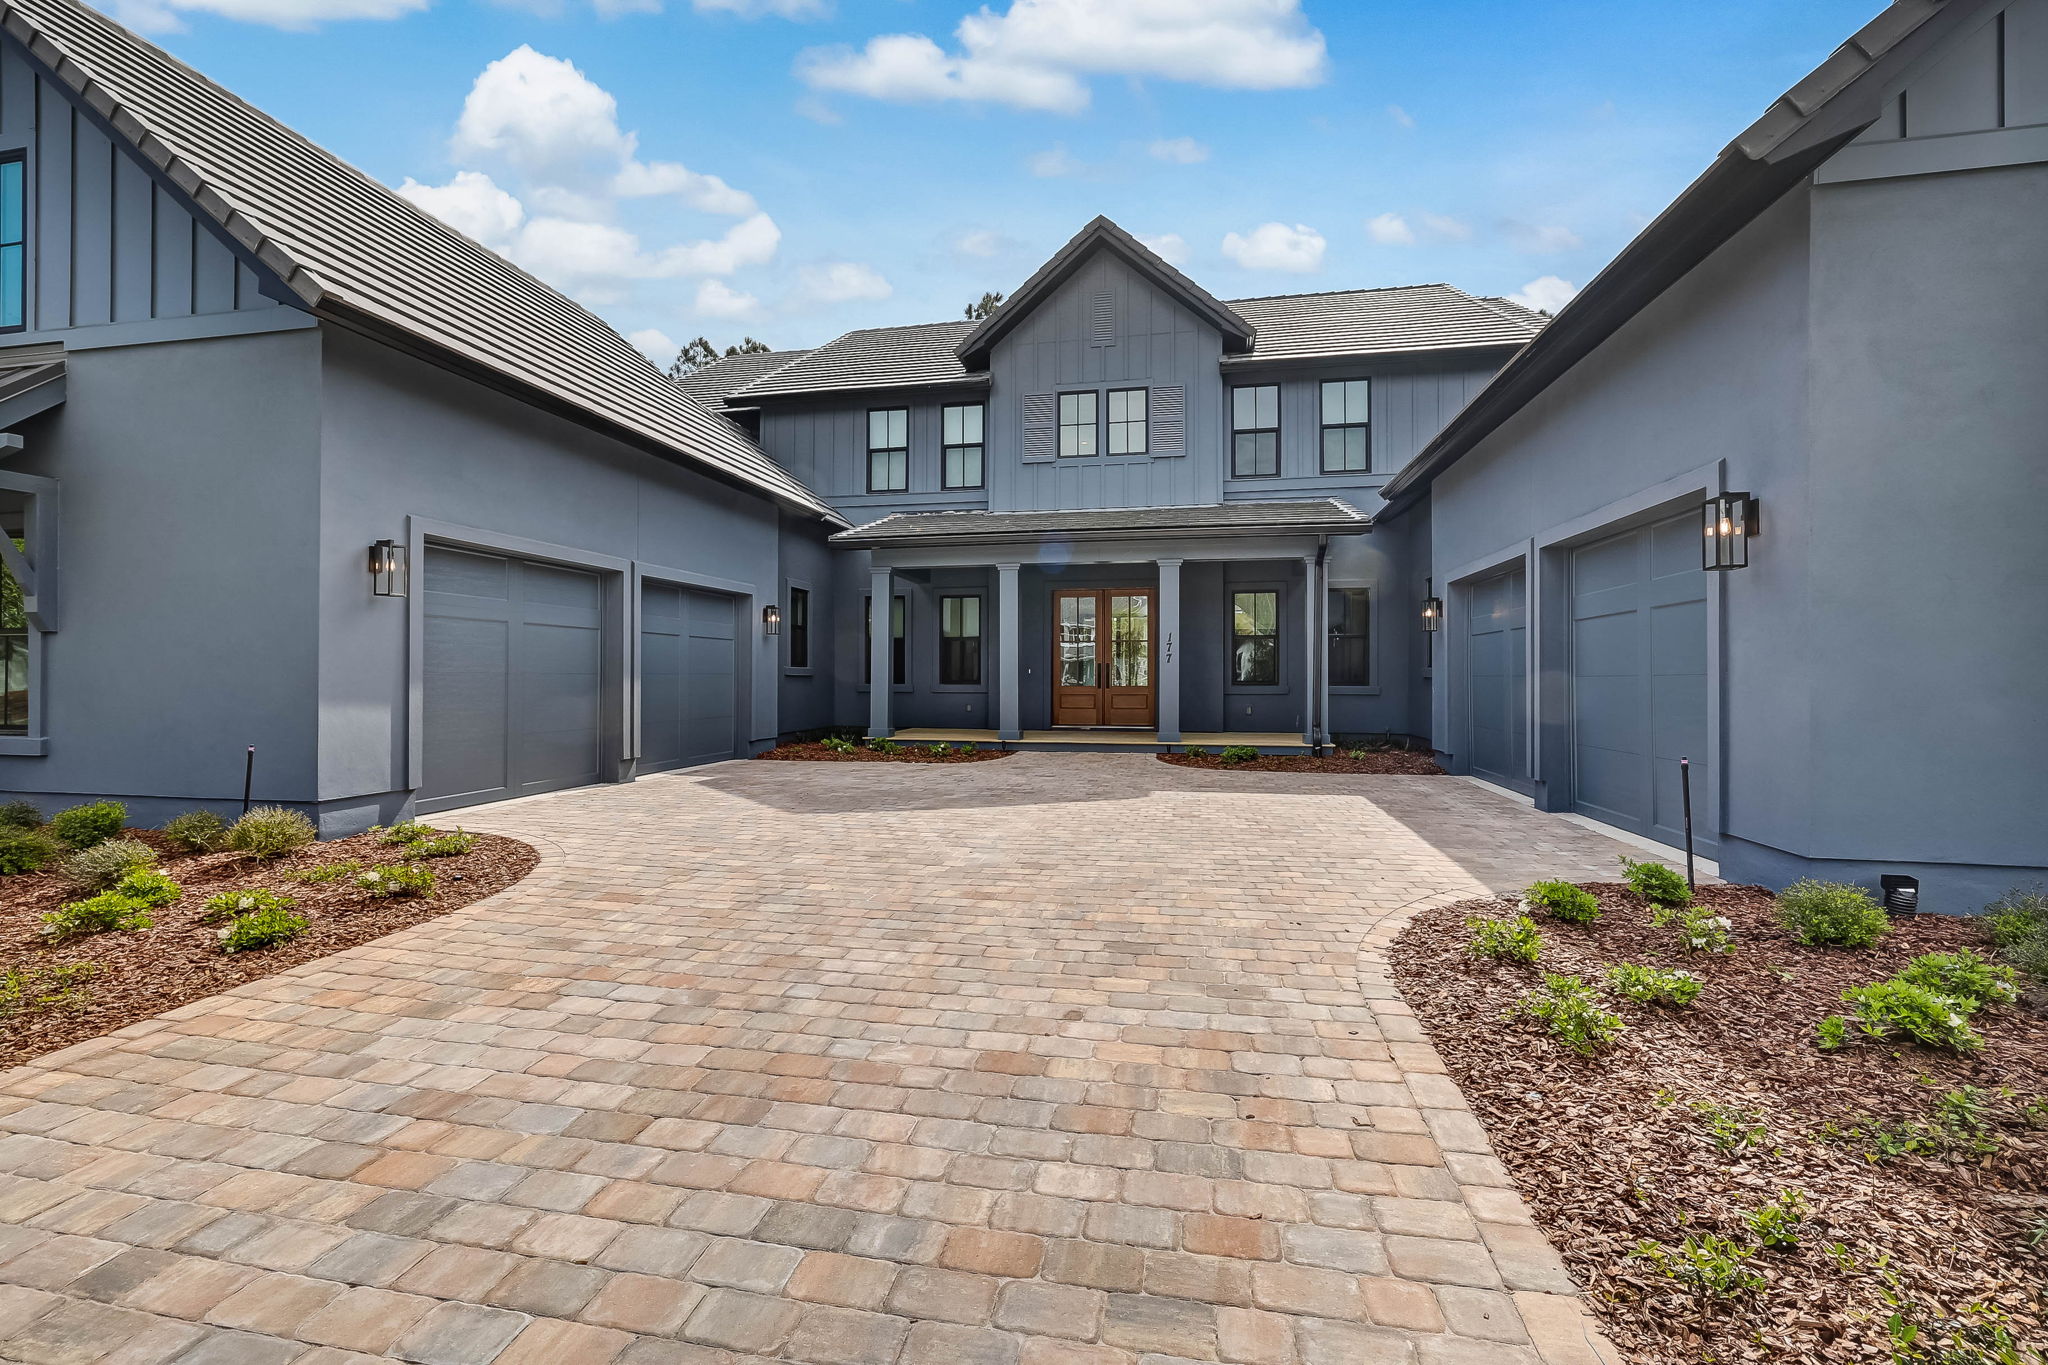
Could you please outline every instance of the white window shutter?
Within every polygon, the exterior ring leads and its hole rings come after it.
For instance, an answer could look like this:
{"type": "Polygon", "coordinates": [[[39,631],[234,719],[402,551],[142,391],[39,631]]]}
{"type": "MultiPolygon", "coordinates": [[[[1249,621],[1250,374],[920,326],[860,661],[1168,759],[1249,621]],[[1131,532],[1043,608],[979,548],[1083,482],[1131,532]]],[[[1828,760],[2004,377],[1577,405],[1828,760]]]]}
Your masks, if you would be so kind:
{"type": "Polygon", "coordinates": [[[1022,402],[1023,433],[1022,446],[1022,459],[1027,462],[1050,461],[1056,457],[1057,441],[1057,418],[1056,395],[1049,393],[1024,395],[1022,402]]]}

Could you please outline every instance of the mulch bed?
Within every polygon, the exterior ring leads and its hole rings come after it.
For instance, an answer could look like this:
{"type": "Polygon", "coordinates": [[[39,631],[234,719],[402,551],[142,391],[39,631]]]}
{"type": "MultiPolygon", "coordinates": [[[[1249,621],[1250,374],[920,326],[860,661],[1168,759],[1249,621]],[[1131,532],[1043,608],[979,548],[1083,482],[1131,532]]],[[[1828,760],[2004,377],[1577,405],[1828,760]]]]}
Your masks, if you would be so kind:
{"type": "Polygon", "coordinates": [[[1216,754],[1163,753],[1158,755],[1160,761],[1183,767],[1260,772],[1311,772],[1361,774],[1441,775],[1444,771],[1428,753],[1390,749],[1364,752],[1362,756],[1355,758],[1340,754],[1317,756],[1306,754],[1269,755],[1234,763],[1226,762],[1216,754]]]}
{"type": "Polygon", "coordinates": [[[41,935],[41,914],[84,895],[55,871],[0,877],[0,966],[19,969],[89,962],[95,965],[83,1006],[19,1013],[0,1021],[0,1069],[105,1033],[167,1010],[454,911],[517,882],[537,865],[538,853],[520,841],[481,833],[466,854],[421,860],[435,872],[437,886],[431,897],[374,899],[346,880],[319,885],[293,881],[290,871],[349,860],[371,865],[417,861],[372,833],[319,843],[266,863],[240,853],[176,853],[156,831],[130,828],[124,836],[148,843],[160,853],[156,867],[184,888],[180,900],[152,911],[152,929],[90,936],[47,947],[41,935]],[[276,947],[225,954],[218,950],[218,926],[198,922],[204,901],[217,893],[258,889],[289,895],[310,924],[297,938],[276,947]]]}
{"type": "Polygon", "coordinates": [[[1973,1021],[1988,1041],[1974,1058],[1864,1041],[1830,1054],[1814,1047],[1816,1020],[1846,1010],[1840,991],[1889,976],[1916,954],[1984,944],[1979,925],[1935,916],[1904,920],[1872,950],[1801,947],[1777,922],[1770,893],[1755,887],[1702,887],[1699,900],[1732,920],[1736,951],[1722,956],[1687,954],[1624,886],[1591,884],[1605,914],[1592,926],[1571,926],[1535,911],[1545,944],[1537,966],[1511,966],[1469,956],[1466,917],[1514,914],[1515,900],[1473,900],[1420,913],[1391,949],[1397,981],[1614,1340],[1637,1365],[1753,1361],[1992,1365],[2012,1358],[1994,1353],[1894,1355],[1886,1320],[1897,1309],[1925,1330],[1915,1349],[1930,1348],[1964,1305],[1996,1304],[2026,1361],[2048,1343],[2048,1114],[2021,1108],[2048,1097],[2048,1020],[2023,1008],[1983,1010],[1973,1021]],[[1607,964],[1626,962],[1692,970],[1708,983],[1692,1009],[1665,1009],[1608,998],[1629,1027],[1609,1049],[1583,1059],[1532,1022],[1508,1019],[1513,1003],[1552,970],[1596,981],[1607,964]],[[1810,1203],[1797,1250],[1759,1250],[1747,1264],[1767,1278],[1763,1289],[1728,1300],[1693,1296],[1631,1253],[1643,1239],[1675,1246],[1689,1233],[1711,1232],[1754,1244],[1742,1216],[1790,1188],[1810,1203]],[[1874,1139],[1828,1135],[1855,1125],[1933,1123],[1941,1096],[1967,1086],[1980,1088],[1999,1144],[1995,1153],[1870,1159],[1874,1139]],[[1715,1139],[1713,1105],[1735,1133],[1715,1139]]]}
{"type": "Polygon", "coordinates": [[[756,759],[771,760],[832,762],[939,763],[970,763],[1010,757],[1013,750],[965,748],[959,745],[949,746],[948,752],[936,753],[928,745],[908,743],[897,753],[881,752],[862,747],[847,751],[829,749],[816,741],[780,745],[756,755],[756,759]]]}

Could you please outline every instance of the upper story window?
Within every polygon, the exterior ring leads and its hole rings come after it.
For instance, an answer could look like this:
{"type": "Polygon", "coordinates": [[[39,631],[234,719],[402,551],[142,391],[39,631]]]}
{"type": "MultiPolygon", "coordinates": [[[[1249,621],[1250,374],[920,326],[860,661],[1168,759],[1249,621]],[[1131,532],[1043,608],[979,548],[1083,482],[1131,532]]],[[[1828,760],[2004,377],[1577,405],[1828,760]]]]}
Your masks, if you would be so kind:
{"type": "Polygon", "coordinates": [[[1275,686],[1279,681],[1278,636],[1278,594],[1273,591],[1243,591],[1232,594],[1232,624],[1231,681],[1234,686],[1275,686]]]}
{"type": "Polygon", "coordinates": [[[905,491],[908,487],[908,410],[903,408],[869,410],[868,416],[868,449],[869,469],[868,488],[870,492],[905,491]]]}
{"type": "Polygon", "coordinates": [[[26,255],[25,153],[18,151],[0,157],[0,332],[25,330],[26,255]]]}
{"type": "Polygon", "coordinates": [[[984,439],[985,405],[977,403],[945,406],[942,410],[942,487],[948,489],[969,489],[982,487],[984,482],[984,439]]]}
{"type": "Polygon", "coordinates": [[[1107,453],[1111,455],[1144,454],[1148,448],[1148,391],[1143,388],[1109,390],[1107,395],[1108,409],[1108,436],[1107,453]]]}
{"type": "Polygon", "coordinates": [[[1063,457],[1095,456],[1098,452],[1098,394],[1091,391],[1059,394],[1058,456],[1063,457]]]}
{"type": "Polygon", "coordinates": [[[1279,387],[1275,385],[1238,386],[1232,390],[1232,420],[1233,440],[1231,475],[1237,478],[1276,476],[1279,472],[1279,387]]]}
{"type": "Polygon", "coordinates": [[[788,620],[788,667],[795,669],[809,668],[809,623],[810,591],[804,588],[791,587],[789,597],[788,620]]]}
{"type": "Polygon", "coordinates": [[[1369,472],[1371,468],[1369,411],[1369,381],[1365,379],[1324,381],[1321,385],[1322,472],[1369,472]]]}
{"type": "Polygon", "coordinates": [[[1331,588],[1328,599],[1329,677],[1333,686],[1369,686],[1371,682],[1370,635],[1370,589],[1360,588],[1331,588]]]}

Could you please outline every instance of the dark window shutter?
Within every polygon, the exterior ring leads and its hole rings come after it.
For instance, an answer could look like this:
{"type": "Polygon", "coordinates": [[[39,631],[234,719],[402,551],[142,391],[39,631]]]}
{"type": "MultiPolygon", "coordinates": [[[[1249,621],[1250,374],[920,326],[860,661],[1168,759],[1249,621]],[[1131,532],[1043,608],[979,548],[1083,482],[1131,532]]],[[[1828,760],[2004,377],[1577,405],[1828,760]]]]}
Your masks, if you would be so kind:
{"type": "Polygon", "coordinates": [[[1055,394],[1025,394],[1022,404],[1023,428],[1022,459],[1026,461],[1051,461],[1056,457],[1057,434],[1057,407],[1055,394]]]}
{"type": "Polygon", "coordinates": [[[1091,310],[1091,336],[1090,345],[1096,347],[1107,347],[1115,344],[1115,307],[1113,294],[1104,290],[1093,295],[1091,310]]]}
{"type": "Polygon", "coordinates": [[[1159,385],[1150,389],[1150,454],[1156,457],[1179,456],[1185,454],[1184,417],[1185,390],[1182,385],[1159,385]]]}

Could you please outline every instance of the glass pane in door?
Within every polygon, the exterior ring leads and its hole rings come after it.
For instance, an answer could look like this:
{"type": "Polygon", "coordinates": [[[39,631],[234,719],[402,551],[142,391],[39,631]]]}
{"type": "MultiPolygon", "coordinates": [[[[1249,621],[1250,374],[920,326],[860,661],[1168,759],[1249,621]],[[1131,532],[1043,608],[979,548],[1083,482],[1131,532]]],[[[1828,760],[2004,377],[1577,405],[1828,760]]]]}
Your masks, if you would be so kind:
{"type": "Polygon", "coordinates": [[[1097,687],[1097,642],[1096,599],[1092,596],[1068,596],[1060,598],[1060,632],[1059,649],[1061,686],[1082,687],[1097,687]]]}
{"type": "Polygon", "coordinates": [[[1150,641],[1149,612],[1150,596],[1112,594],[1110,600],[1112,651],[1109,685],[1113,687],[1149,687],[1150,641]]]}

